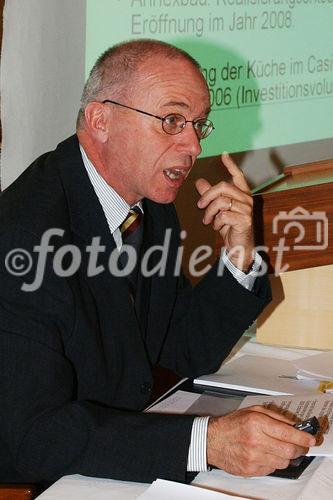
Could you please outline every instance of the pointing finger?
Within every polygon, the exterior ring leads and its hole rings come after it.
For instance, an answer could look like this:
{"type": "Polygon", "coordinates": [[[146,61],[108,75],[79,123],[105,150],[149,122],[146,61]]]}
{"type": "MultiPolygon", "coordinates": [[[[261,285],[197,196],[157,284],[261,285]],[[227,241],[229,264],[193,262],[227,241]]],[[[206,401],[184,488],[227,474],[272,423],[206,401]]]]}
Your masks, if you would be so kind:
{"type": "Polygon", "coordinates": [[[250,191],[249,187],[246,181],[243,173],[241,170],[231,158],[228,153],[222,153],[221,158],[224,165],[232,176],[233,182],[238,188],[245,192],[249,193],[250,191]]]}

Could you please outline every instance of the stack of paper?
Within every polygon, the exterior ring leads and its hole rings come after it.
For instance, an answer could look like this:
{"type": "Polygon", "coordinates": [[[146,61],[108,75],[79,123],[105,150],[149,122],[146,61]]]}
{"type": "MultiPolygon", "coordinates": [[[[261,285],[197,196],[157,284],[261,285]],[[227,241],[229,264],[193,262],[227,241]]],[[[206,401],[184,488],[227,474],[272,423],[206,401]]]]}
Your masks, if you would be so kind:
{"type": "Polygon", "coordinates": [[[206,489],[200,487],[192,486],[165,480],[157,479],[143,494],[138,497],[138,500],[191,500],[221,500],[224,498],[229,500],[233,499],[242,500],[249,500],[245,497],[227,495],[227,494],[206,489]]]}

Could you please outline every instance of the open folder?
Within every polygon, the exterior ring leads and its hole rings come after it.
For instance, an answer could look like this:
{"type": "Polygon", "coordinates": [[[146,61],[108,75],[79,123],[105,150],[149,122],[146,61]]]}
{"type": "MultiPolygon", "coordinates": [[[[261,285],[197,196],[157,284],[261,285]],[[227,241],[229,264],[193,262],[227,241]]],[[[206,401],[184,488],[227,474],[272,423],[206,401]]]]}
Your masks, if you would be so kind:
{"type": "Polygon", "coordinates": [[[312,379],[333,380],[333,351],[330,351],[298,359],[293,361],[294,366],[297,368],[297,377],[312,378],[312,379]]]}
{"type": "Polygon", "coordinates": [[[315,392],[319,389],[320,380],[316,379],[311,379],[301,380],[297,379],[297,369],[292,361],[252,355],[244,355],[223,365],[218,373],[206,375],[199,377],[194,380],[194,384],[230,389],[252,393],[259,393],[273,395],[293,394],[309,392],[315,392]]]}

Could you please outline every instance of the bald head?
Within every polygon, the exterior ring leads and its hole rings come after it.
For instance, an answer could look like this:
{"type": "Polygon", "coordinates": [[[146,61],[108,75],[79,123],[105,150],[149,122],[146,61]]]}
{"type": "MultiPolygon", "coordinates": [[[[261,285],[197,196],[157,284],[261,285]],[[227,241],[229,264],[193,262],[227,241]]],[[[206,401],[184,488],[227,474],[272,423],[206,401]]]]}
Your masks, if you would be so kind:
{"type": "Polygon", "coordinates": [[[144,39],[125,42],[123,42],[108,49],[99,57],[92,69],[85,85],[81,99],[81,105],[78,116],[77,126],[79,129],[84,119],[84,110],[89,103],[95,101],[102,101],[112,96],[113,99],[125,99],[134,92],[136,84],[136,78],[139,70],[143,64],[153,57],[164,58],[171,60],[180,59],[185,59],[190,63],[199,71],[201,72],[199,63],[186,52],[170,44],[156,40],[144,39]]]}

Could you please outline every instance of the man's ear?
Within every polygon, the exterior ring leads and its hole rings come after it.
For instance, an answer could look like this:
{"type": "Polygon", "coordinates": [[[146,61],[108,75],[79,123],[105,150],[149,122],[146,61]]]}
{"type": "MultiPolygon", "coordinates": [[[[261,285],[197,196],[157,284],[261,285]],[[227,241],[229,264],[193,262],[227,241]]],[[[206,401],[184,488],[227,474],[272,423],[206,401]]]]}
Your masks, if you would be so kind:
{"type": "Polygon", "coordinates": [[[97,140],[104,143],[108,138],[109,111],[108,107],[99,102],[90,102],[86,107],[84,112],[85,116],[86,126],[89,130],[90,134],[97,140]]]}

